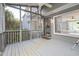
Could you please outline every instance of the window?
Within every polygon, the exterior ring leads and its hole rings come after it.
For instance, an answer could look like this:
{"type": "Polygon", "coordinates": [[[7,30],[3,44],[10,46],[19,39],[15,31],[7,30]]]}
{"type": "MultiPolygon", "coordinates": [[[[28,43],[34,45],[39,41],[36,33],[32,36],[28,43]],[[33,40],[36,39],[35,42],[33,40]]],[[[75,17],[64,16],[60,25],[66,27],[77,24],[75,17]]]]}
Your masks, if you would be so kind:
{"type": "Polygon", "coordinates": [[[78,11],[77,13],[73,13],[63,14],[55,17],[55,33],[66,33],[64,34],[68,33],[71,34],[71,33],[75,34],[79,34],[79,16],[77,15],[79,15],[78,11]]]}
{"type": "Polygon", "coordinates": [[[32,7],[32,12],[38,13],[38,8],[36,7],[32,7]]]}
{"type": "Polygon", "coordinates": [[[79,33],[79,20],[75,20],[73,21],[68,21],[68,24],[69,32],[78,33],[79,33]]]}

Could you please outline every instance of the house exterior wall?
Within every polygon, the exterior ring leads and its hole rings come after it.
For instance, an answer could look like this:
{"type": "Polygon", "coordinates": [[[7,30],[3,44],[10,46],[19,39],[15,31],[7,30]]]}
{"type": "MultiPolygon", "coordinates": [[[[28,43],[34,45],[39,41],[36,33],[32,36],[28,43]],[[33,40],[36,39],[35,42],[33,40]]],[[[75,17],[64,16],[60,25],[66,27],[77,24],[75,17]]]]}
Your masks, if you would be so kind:
{"type": "Polygon", "coordinates": [[[31,25],[29,21],[30,21],[30,16],[25,15],[23,18],[22,25],[22,29],[24,29],[31,30],[30,24],[31,25]]]}

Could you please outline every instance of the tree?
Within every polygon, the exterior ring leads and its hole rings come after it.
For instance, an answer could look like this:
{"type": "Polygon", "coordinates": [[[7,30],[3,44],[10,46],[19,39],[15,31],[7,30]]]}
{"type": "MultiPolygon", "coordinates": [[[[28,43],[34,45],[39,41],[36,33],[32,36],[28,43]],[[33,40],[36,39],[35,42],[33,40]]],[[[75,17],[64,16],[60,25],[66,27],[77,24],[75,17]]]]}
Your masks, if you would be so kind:
{"type": "Polygon", "coordinates": [[[14,30],[19,29],[20,25],[20,21],[16,18],[14,16],[12,12],[8,10],[5,10],[5,29],[8,30],[14,30]]]}

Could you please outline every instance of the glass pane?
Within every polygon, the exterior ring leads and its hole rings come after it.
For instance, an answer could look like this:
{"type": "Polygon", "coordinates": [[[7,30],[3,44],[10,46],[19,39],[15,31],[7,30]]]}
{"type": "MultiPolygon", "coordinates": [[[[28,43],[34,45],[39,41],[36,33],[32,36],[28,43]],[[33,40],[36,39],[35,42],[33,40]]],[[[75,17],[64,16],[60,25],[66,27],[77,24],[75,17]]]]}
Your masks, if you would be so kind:
{"type": "Polygon", "coordinates": [[[38,8],[36,7],[32,7],[32,12],[38,13],[38,8]]]}
{"type": "MultiPolygon", "coordinates": [[[[67,16],[63,17],[56,17],[55,20],[55,32],[60,33],[75,33],[75,34],[79,33],[79,19],[77,19],[78,17],[77,15],[77,18],[72,18],[71,16],[65,17],[67,16]],[[68,19],[68,17],[69,17],[69,18],[68,19]]],[[[74,15],[73,17],[75,17],[74,15]]]]}
{"type": "Polygon", "coordinates": [[[77,33],[79,33],[79,20],[74,21],[68,22],[69,33],[70,32],[77,33]]]}

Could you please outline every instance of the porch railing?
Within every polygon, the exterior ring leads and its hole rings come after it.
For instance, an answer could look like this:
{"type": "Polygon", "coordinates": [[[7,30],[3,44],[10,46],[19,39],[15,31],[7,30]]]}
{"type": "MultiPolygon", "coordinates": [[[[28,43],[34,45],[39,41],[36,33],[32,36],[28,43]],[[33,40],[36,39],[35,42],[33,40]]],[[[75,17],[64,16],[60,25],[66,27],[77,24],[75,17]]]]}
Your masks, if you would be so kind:
{"type": "MultiPolygon", "coordinates": [[[[4,36],[6,40],[6,44],[10,44],[18,42],[20,42],[20,30],[8,30],[4,32],[4,36]]],[[[30,31],[24,31],[23,29],[22,34],[22,41],[26,40],[30,40],[30,31]]],[[[36,38],[41,37],[42,33],[43,32],[37,31],[32,31],[32,39],[36,38]]]]}
{"type": "MultiPolygon", "coordinates": [[[[6,43],[9,44],[15,43],[20,41],[20,30],[8,30],[6,31],[5,32],[5,36],[4,34],[6,41],[6,43]]],[[[30,38],[30,34],[29,31],[22,31],[22,41],[27,40],[31,39],[30,38]]]]}

